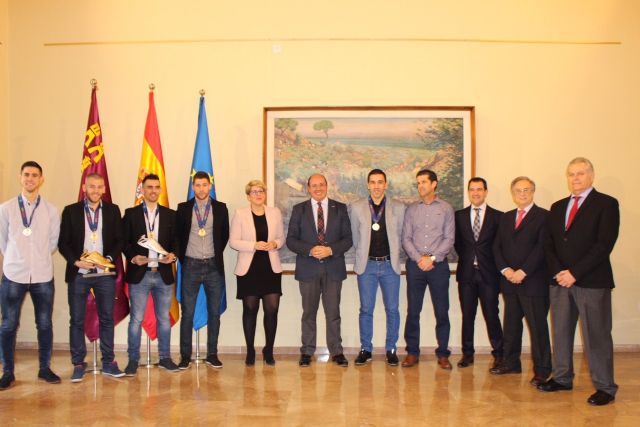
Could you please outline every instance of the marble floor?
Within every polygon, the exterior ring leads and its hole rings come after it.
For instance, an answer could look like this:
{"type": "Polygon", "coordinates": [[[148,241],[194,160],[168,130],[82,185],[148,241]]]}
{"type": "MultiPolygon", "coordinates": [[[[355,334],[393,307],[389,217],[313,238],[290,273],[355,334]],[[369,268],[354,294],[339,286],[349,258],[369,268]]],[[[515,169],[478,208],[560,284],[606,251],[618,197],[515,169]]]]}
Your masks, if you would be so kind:
{"type": "MultiPolygon", "coordinates": [[[[615,403],[604,407],[591,407],[585,400],[593,392],[585,361],[580,354],[576,354],[577,375],[572,392],[541,393],[528,384],[531,373],[495,377],[488,373],[491,356],[478,354],[474,367],[450,371],[438,370],[433,355],[422,356],[420,364],[413,368],[388,367],[380,355],[370,364],[360,367],[353,366],[353,355],[347,369],[327,363],[326,356],[314,361],[309,368],[299,368],[295,356],[278,356],[276,367],[265,366],[259,359],[254,367],[245,367],[242,355],[220,355],[225,367],[218,371],[205,365],[193,364],[189,370],[178,373],[141,368],[137,377],[116,379],[99,375],[88,374],[82,383],[70,383],[69,378],[71,371],[67,352],[55,351],[52,367],[63,379],[62,385],[51,385],[37,381],[37,352],[32,350],[19,350],[15,374],[17,379],[13,387],[0,393],[0,425],[45,425],[49,426],[82,425],[110,426],[147,425],[311,426],[315,425],[384,426],[406,425],[495,426],[640,426],[640,353],[616,353],[616,379],[620,387],[615,403]]],[[[122,369],[126,362],[126,353],[116,353],[122,369]]],[[[524,356],[523,367],[530,364],[528,356],[524,356]]]]}

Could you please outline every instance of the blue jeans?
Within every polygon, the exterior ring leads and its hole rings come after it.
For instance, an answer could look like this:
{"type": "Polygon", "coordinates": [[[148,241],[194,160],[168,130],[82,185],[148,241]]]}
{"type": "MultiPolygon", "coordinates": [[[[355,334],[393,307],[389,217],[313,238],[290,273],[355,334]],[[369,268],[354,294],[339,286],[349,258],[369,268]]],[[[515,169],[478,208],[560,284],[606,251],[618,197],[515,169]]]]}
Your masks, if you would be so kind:
{"type": "Polygon", "coordinates": [[[96,306],[99,322],[100,347],[103,364],[108,364],[114,361],[114,327],[113,310],[115,299],[115,276],[103,276],[86,278],[79,274],[68,285],[68,301],[70,309],[70,348],[72,364],[76,365],[84,362],[87,353],[85,339],[84,329],[87,299],[88,292],[93,289],[96,301],[96,306]]]}
{"type": "Polygon", "coordinates": [[[159,272],[155,272],[147,271],[140,283],[134,284],[129,284],[130,314],[130,320],[128,328],[128,353],[130,361],[139,361],[140,357],[141,333],[141,326],[145,312],[149,294],[152,294],[156,319],[158,344],[158,351],[160,359],[170,358],[170,341],[171,329],[169,313],[173,292],[173,286],[165,284],[159,272]]]}
{"type": "Polygon", "coordinates": [[[182,269],[181,300],[182,315],[180,329],[180,347],[181,357],[185,359],[190,358],[192,351],[192,337],[193,321],[197,296],[202,283],[206,297],[208,317],[207,330],[207,355],[217,354],[218,339],[220,326],[220,301],[225,283],[223,277],[217,269],[214,258],[204,259],[197,259],[186,257],[182,269]]]}
{"type": "Polygon", "coordinates": [[[404,333],[406,344],[406,351],[411,355],[420,355],[420,314],[422,309],[425,292],[428,286],[436,321],[435,329],[438,346],[435,352],[438,357],[448,357],[450,353],[448,346],[450,331],[450,325],[448,313],[449,305],[449,285],[450,271],[447,261],[437,262],[432,270],[426,272],[421,270],[415,261],[408,259],[406,264],[407,276],[407,290],[408,310],[404,333]]]}
{"type": "Polygon", "coordinates": [[[50,365],[53,341],[52,314],[54,295],[54,281],[39,283],[24,284],[13,282],[3,275],[0,285],[0,307],[2,311],[1,342],[3,353],[3,372],[14,373],[14,360],[16,337],[20,321],[21,308],[27,292],[29,292],[34,306],[35,317],[39,349],[39,368],[46,368],[50,365]]]}
{"type": "Polygon", "coordinates": [[[359,324],[361,346],[362,350],[372,352],[373,348],[372,342],[373,332],[373,315],[375,307],[378,284],[381,290],[385,309],[387,325],[385,347],[386,351],[396,350],[396,345],[399,335],[400,318],[398,306],[399,302],[400,276],[394,272],[390,261],[379,261],[369,260],[363,274],[357,276],[360,301],[359,324]]]}

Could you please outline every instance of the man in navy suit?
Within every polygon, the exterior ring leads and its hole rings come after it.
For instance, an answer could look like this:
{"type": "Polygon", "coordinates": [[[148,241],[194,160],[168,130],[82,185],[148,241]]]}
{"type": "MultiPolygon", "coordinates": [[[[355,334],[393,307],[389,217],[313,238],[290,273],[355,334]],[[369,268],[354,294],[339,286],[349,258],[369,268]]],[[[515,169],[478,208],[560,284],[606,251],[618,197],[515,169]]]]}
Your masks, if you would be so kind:
{"type": "Polygon", "coordinates": [[[523,327],[522,318],[526,319],[531,341],[531,351],[534,368],[534,377],[529,382],[536,387],[549,377],[551,370],[551,352],[547,319],[549,307],[549,297],[548,274],[544,254],[544,242],[548,212],[534,204],[535,183],[527,177],[522,176],[514,179],[511,184],[512,197],[517,208],[502,215],[493,248],[497,267],[502,274],[501,287],[505,303],[504,326],[504,358],[502,363],[489,371],[495,375],[518,373],[522,371],[520,358],[523,327]]]}
{"type": "Polygon", "coordinates": [[[327,180],[323,175],[315,174],[308,179],[307,185],[311,200],[294,205],[290,219],[287,238],[287,247],[297,255],[296,260],[295,277],[299,284],[303,307],[302,324],[302,339],[300,366],[305,367],[309,366],[316,347],[316,320],[320,299],[322,300],[326,321],[327,345],[334,363],[345,368],[349,361],[344,357],[340,329],[340,302],[342,282],[346,277],[345,253],[352,245],[352,233],[346,205],[327,197],[327,180]]]}
{"type": "Polygon", "coordinates": [[[614,283],[610,256],[618,236],[620,217],[618,200],[593,189],[594,169],[592,164],[587,158],[577,157],[570,162],[567,169],[567,182],[572,195],[553,204],[550,213],[546,254],[552,279],[550,292],[553,328],[554,357],[552,379],[538,387],[542,391],[572,390],[574,376],[573,363],[573,349],[576,325],[579,317],[582,328],[583,341],[593,384],[597,391],[587,399],[589,404],[600,406],[614,401],[618,386],[614,383],[613,366],[613,357],[611,292],[614,287],[614,283]]]}
{"type": "Polygon", "coordinates": [[[486,180],[480,177],[474,177],[468,181],[468,194],[471,205],[455,212],[455,223],[456,229],[454,246],[459,258],[458,260],[456,276],[462,313],[462,347],[463,357],[456,365],[461,368],[474,364],[474,325],[479,299],[494,358],[493,368],[500,364],[503,354],[503,333],[499,317],[499,273],[496,267],[492,247],[502,212],[487,205],[486,198],[488,191],[486,180]]]}
{"type": "Polygon", "coordinates": [[[96,173],[86,175],[82,188],[85,194],[84,200],[65,207],[62,214],[61,229],[58,245],[60,252],[67,262],[65,279],[68,284],[68,299],[70,310],[70,341],[71,361],[74,366],[71,382],[81,382],[88,364],[84,361],[87,353],[84,334],[84,329],[87,295],[92,290],[95,296],[99,325],[100,348],[102,355],[102,374],[118,377],[126,375],[118,367],[114,354],[114,327],[113,310],[115,301],[116,275],[85,277],[84,275],[96,270],[95,264],[79,259],[84,251],[97,252],[107,258],[113,263],[121,254],[123,243],[120,209],[117,205],[101,200],[106,189],[103,177],[96,173]]]}

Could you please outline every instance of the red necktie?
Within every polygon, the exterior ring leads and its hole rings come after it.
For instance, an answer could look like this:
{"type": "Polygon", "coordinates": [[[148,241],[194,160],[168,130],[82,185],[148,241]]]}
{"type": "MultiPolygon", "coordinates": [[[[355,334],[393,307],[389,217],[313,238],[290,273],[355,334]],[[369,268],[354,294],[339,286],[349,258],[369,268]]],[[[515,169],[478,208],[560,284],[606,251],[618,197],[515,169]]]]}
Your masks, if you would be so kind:
{"type": "Polygon", "coordinates": [[[571,209],[569,213],[569,215],[565,229],[565,231],[569,229],[576,215],[579,208],[579,200],[582,196],[573,196],[574,202],[571,209]]]}
{"type": "Polygon", "coordinates": [[[523,219],[526,212],[524,209],[520,209],[518,212],[517,218],[516,220],[515,229],[518,229],[523,219]]]}

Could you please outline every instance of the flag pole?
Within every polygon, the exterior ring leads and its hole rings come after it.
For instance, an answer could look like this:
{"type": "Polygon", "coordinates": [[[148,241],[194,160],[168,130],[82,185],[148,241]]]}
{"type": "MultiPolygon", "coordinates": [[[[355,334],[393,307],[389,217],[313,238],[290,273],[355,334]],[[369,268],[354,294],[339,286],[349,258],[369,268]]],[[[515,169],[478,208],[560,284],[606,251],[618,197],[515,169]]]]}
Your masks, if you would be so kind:
{"type": "Polygon", "coordinates": [[[200,329],[196,330],[196,346],[195,363],[198,364],[203,363],[204,359],[204,358],[201,357],[200,352],[200,329]]]}
{"type": "Polygon", "coordinates": [[[96,79],[94,78],[93,77],[90,81],[90,86],[91,84],[92,89],[97,88],[97,83],[98,83],[96,79]]]}
{"type": "Polygon", "coordinates": [[[90,372],[93,372],[94,375],[98,375],[101,371],[101,370],[98,366],[97,357],[98,359],[97,340],[92,341],[92,354],[93,358],[92,367],[86,371],[90,372]]]}
{"type": "Polygon", "coordinates": [[[156,365],[151,362],[151,341],[149,336],[147,334],[146,345],[146,361],[141,365],[149,369],[156,367],[154,366],[156,365]]]}

